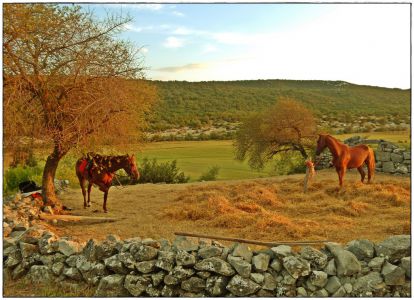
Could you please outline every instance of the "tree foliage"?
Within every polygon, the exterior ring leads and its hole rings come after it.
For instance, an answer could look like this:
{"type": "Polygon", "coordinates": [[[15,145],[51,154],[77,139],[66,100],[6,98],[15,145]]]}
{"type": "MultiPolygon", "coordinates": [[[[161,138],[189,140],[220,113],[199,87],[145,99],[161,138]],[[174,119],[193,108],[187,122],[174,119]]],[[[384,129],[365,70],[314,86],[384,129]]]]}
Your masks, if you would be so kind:
{"type": "Polygon", "coordinates": [[[253,168],[260,169],[278,153],[284,153],[295,152],[300,153],[303,158],[307,158],[310,150],[314,147],[314,143],[316,136],[316,122],[311,111],[301,104],[291,99],[278,100],[278,103],[265,112],[259,113],[247,119],[240,127],[236,135],[236,139],[234,143],[236,157],[239,161],[248,158],[249,165],[253,168]]]}
{"type": "Polygon", "coordinates": [[[96,147],[101,143],[120,143],[136,138],[142,128],[144,117],[155,97],[155,89],[143,80],[143,69],[139,50],[129,43],[116,37],[132,18],[120,16],[109,16],[103,21],[96,20],[90,12],[84,11],[78,6],[67,6],[47,4],[5,4],[3,8],[4,20],[3,32],[4,118],[4,138],[6,149],[19,142],[19,137],[27,136],[41,139],[51,145],[53,149],[46,162],[43,179],[44,197],[50,202],[55,202],[53,180],[59,160],[73,147],[96,147]]]}

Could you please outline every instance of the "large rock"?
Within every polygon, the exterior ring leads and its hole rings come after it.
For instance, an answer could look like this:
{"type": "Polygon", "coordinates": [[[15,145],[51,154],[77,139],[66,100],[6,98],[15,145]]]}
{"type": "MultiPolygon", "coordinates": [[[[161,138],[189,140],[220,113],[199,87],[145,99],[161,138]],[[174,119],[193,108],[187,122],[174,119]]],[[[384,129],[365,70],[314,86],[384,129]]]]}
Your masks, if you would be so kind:
{"type": "Polygon", "coordinates": [[[197,270],[202,271],[207,271],[214,272],[218,274],[226,276],[230,276],[234,275],[235,272],[229,263],[226,262],[221,259],[216,257],[212,257],[201,261],[196,264],[194,268],[197,270]]]}
{"type": "Polygon", "coordinates": [[[79,243],[72,241],[64,239],[59,239],[56,243],[56,249],[61,253],[67,256],[73,255],[74,254],[80,251],[80,247],[79,243]]]}
{"type": "Polygon", "coordinates": [[[196,262],[196,258],[194,255],[182,250],[178,250],[176,253],[176,258],[175,256],[177,266],[193,266],[196,262]]]}
{"type": "Polygon", "coordinates": [[[251,264],[250,264],[241,257],[236,257],[229,255],[227,259],[228,261],[231,265],[236,271],[239,275],[245,278],[249,278],[251,271],[252,267],[251,264]]]}
{"type": "Polygon", "coordinates": [[[197,293],[197,292],[201,292],[205,289],[206,285],[206,281],[203,279],[196,277],[192,277],[186,280],[181,283],[181,288],[184,290],[197,293]]]}
{"type": "Polygon", "coordinates": [[[390,152],[376,151],[375,153],[376,159],[377,161],[386,162],[390,161],[391,159],[391,154],[390,152]]]}
{"type": "Polygon", "coordinates": [[[404,285],[405,281],[405,270],[400,267],[397,266],[389,263],[390,262],[385,262],[385,263],[382,269],[381,274],[383,275],[385,283],[388,285],[404,285]]]}
{"type": "Polygon", "coordinates": [[[372,271],[380,272],[384,263],[385,259],[384,257],[375,257],[368,263],[368,267],[371,268],[372,271]]]}
{"type": "Polygon", "coordinates": [[[401,259],[401,263],[400,267],[404,269],[407,277],[411,278],[411,257],[405,257],[401,259]]]}
{"type": "Polygon", "coordinates": [[[162,283],[166,274],[166,272],[164,271],[160,271],[154,274],[151,274],[152,285],[155,287],[156,287],[161,283],[162,283]]]}
{"type": "Polygon", "coordinates": [[[57,241],[57,237],[52,233],[47,231],[45,232],[44,232],[40,239],[38,241],[39,250],[41,254],[50,254],[56,252],[56,248],[55,243],[57,241]]]}
{"type": "Polygon", "coordinates": [[[140,272],[145,274],[153,272],[156,268],[156,260],[153,260],[149,261],[145,261],[137,263],[136,264],[136,269],[140,272]]]}
{"type": "Polygon", "coordinates": [[[267,271],[269,264],[270,260],[270,256],[267,254],[263,253],[259,253],[258,255],[253,256],[252,260],[252,264],[255,271],[259,272],[263,272],[267,271]]]}
{"type": "Polygon", "coordinates": [[[251,273],[249,278],[253,280],[255,282],[259,284],[262,284],[264,281],[264,277],[263,273],[251,273]]]}
{"type": "MultiPolygon", "coordinates": [[[[103,241],[100,243],[96,243],[93,241],[90,246],[91,246],[91,256],[94,255],[96,261],[101,261],[114,255],[118,253],[117,246],[117,239],[107,238],[107,239],[103,241]]],[[[87,253],[84,255],[88,257],[87,253]]],[[[85,247],[84,250],[85,252],[85,247]]]]}
{"type": "MultiPolygon", "coordinates": [[[[86,244],[82,251],[83,255],[90,261],[94,261],[97,259],[96,254],[97,248],[96,250],[97,242],[97,241],[93,239],[90,239],[86,244]]],[[[111,256],[110,254],[108,257],[111,256]]]]}
{"type": "Polygon", "coordinates": [[[20,249],[15,246],[7,247],[3,254],[3,260],[6,256],[7,258],[5,262],[4,260],[4,266],[8,268],[12,268],[19,264],[22,260],[22,255],[20,249]]]}
{"type": "Polygon", "coordinates": [[[404,160],[403,155],[395,153],[391,153],[390,158],[391,156],[391,161],[398,163],[402,162],[404,160]]]}
{"type": "Polygon", "coordinates": [[[141,276],[127,275],[125,278],[124,286],[129,292],[132,296],[137,297],[141,295],[147,288],[150,284],[151,283],[150,279],[141,276]]]}
{"type": "Polygon", "coordinates": [[[251,250],[246,244],[240,243],[236,243],[231,254],[232,256],[241,257],[246,261],[250,263],[252,258],[253,254],[251,250]]]}
{"type": "Polygon", "coordinates": [[[396,168],[396,172],[401,174],[405,174],[409,173],[408,167],[402,164],[398,165],[396,168]]]}
{"type": "Polygon", "coordinates": [[[124,286],[125,277],[124,275],[114,274],[115,275],[111,275],[103,277],[100,281],[97,289],[95,293],[95,297],[125,297],[130,295],[128,291],[124,286]]]}
{"type": "Polygon", "coordinates": [[[365,296],[366,292],[371,292],[384,288],[384,283],[380,273],[378,272],[372,272],[370,273],[357,279],[353,286],[353,293],[356,295],[360,295],[365,296]]]}
{"type": "Polygon", "coordinates": [[[249,279],[244,278],[239,275],[236,275],[231,279],[226,288],[233,294],[237,296],[243,296],[241,297],[247,296],[253,294],[259,290],[260,289],[260,285],[256,284],[256,283],[249,279]]]}
{"type": "Polygon", "coordinates": [[[292,254],[292,250],[290,246],[285,245],[281,245],[276,247],[271,248],[271,249],[277,258],[279,258],[283,259],[284,257],[291,256],[292,254]]]}
{"type": "Polygon", "coordinates": [[[54,274],[55,275],[57,276],[61,275],[64,268],[64,263],[60,262],[57,262],[52,265],[51,269],[54,274]]]}
{"type": "Polygon", "coordinates": [[[46,266],[35,265],[30,268],[30,270],[27,275],[33,284],[40,283],[46,284],[50,284],[52,281],[54,277],[52,273],[47,266],[46,266]]]}
{"type": "Polygon", "coordinates": [[[326,284],[328,280],[328,274],[322,271],[312,271],[309,277],[309,280],[312,285],[319,287],[324,287],[326,284]]]}
{"type": "Polygon", "coordinates": [[[291,276],[296,279],[301,276],[305,276],[309,275],[310,271],[310,263],[307,261],[299,257],[289,256],[284,258],[283,259],[283,265],[284,267],[291,276]]]}
{"type": "Polygon", "coordinates": [[[158,249],[149,246],[141,245],[134,245],[136,244],[132,245],[130,250],[135,259],[139,262],[143,261],[147,261],[155,259],[158,255],[158,249]]]}
{"type": "Polygon", "coordinates": [[[118,254],[118,258],[126,268],[130,270],[134,270],[135,266],[136,266],[136,262],[134,257],[128,252],[121,252],[118,254]]]}
{"type": "Polygon", "coordinates": [[[360,239],[362,240],[354,240],[348,243],[345,249],[353,253],[359,260],[364,261],[369,261],[370,259],[374,257],[374,245],[375,244],[370,241],[365,239],[360,239]]]}
{"type": "Polygon", "coordinates": [[[174,268],[175,262],[175,254],[174,252],[166,251],[159,251],[158,254],[158,258],[156,262],[156,267],[170,272],[174,268]]]}
{"type": "Polygon", "coordinates": [[[16,266],[11,274],[12,279],[15,280],[16,280],[24,276],[28,271],[26,267],[21,263],[20,264],[16,266]]]}
{"type": "Polygon", "coordinates": [[[411,252],[411,239],[410,235],[396,235],[398,236],[393,236],[377,244],[375,248],[377,256],[381,256],[388,257],[388,259],[392,264],[402,259],[403,257],[410,256],[411,252]]]}
{"type": "Polygon", "coordinates": [[[195,271],[191,268],[186,269],[181,266],[176,266],[172,272],[171,275],[175,277],[180,282],[194,275],[195,271]]]}
{"type": "Polygon", "coordinates": [[[206,290],[209,295],[210,296],[214,297],[223,296],[226,291],[226,287],[228,283],[228,278],[227,278],[223,276],[210,276],[206,281],[206,290]]]}
{"type": "Polygon", "coordinates": [[[388,173],[395,173],[396,170],[393,162],[389,161],[385,162],[382,163],[383,172],[388,173]]]}
{"type": "Polygon", "coordinates": [[[281,263],[280,259],[276,258],[274,259],[273,259],[270,265],[271,268],[277,272],[280,272],[282,269],[282,261],[281,263]]]}
{"type": "Polygon", "coordinates": [[[120,260],[118,256],[118,254],[117,254],[105,259],[104,258],[104,263],[107,268],[115,273],[119,274],[123,274],[125,275],[129,273],[129,271],[123,264],[120,260]]]}
{"type": "Polygon", "coordinates": [[[331,253],[334,257],[338,276],[347,276],[359,273],[361,270],[361,265],[356,256],[351,252],[343,249],[339,244],[331,243],[326,243],[326,246],[331,253]]]}
{"type": "Polygon", "coordinates": [[[273,291],[276,289],[277,285],[277,283],[275,279],[272,275],[268,273],[264,273],[264,280],[263,282],[262,289],[266,290],[273,291]]]}
{"type": "Polygon", "coordinates": [[[62,274],[71,279],[76,281],[80,281],[82,280],[82,276],[78,269],[74,267],[70,267],[68,268],[64,268],[62,274]]]}
{"type": "Polygon", "coordinates": [[[215,246],[207,246],[203,248],[202,248],[198,251],[198,255],[202,258],[204,259],[212,257],[221,256],[222,252],[223,249],[215,246]]]}
{"type": "Polygon", "coordinates": [[[83,277],[88,284],[93,285],[97,285],[103,277],[107,275],[107,271],[104,264],[100,263],[93,263],[88,271],[84,271],[81,267],[80,270],[82,273],[83,277]]]}
{"type": "Polygon", "coordinates": [[[327,255],[324,253],[312,247],[308,246],[301,248],[300,256],[304,259],[310,262],[310,265],[314,268],[318,269],[322,269],[326,266],[328,261],[327,259],[327,255]]]}
{"type": "Polygon", "coordinates": [[[333,294],[341,287],[341,283],[338,277],[336,276],[330,276],[324,288],[326,290],[331,294],[333,294]]]}

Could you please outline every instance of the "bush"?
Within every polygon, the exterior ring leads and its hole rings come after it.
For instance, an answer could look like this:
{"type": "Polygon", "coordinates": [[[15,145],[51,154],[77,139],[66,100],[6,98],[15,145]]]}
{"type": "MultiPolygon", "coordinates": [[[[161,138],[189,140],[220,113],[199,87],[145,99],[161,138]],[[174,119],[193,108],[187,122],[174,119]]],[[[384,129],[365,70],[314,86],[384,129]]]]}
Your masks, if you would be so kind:
{"type": "Polygon", "coordinates": [[[281,154],[277,157],[276,158],[271,175],[288,175],[300,173],[305,173],[306,171],[305,159],[300,155],[297,153],[293,153],[289,154],[281,154]]]}
{"type": "Polygon", "coordinates": [[[219,170],[220,168],[217,166],[212,166],[214,167],[210,167],[210,168],[207,172],[202,174],[199,179],[201,181],[213,181],[217,179],[217,174],[218,176],[219,170]]]}
{"type": "Polygon", "coordinates": [[[28,167],[16,166],[18,167],[8,169],[4,175],[4,182],[3,186],[5,194],[15,192],[18,190],[18,186],[21,182],[29,180],[34,180],[39,186],[42,180],[43,168],[38,166],[34,167],[28,167]]]}
{"type": "Polygon", "coordinates": [[[140,176],[139,183],[158,183],[162,182],[169,183],[185,183],[189,181],[190,177],[184,175],[184,173],[178,169],[176,160],[170,162],[158,163],[156,159],[150,160],[145,157],[139,167],[140,176]]]}

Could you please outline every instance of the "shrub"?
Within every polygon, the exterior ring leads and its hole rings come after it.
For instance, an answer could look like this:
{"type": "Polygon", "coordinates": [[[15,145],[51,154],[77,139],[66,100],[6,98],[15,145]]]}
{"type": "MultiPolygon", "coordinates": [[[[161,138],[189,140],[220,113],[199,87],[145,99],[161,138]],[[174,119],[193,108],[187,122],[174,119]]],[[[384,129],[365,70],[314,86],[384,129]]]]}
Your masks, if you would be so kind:
{"type": "Polygon", "coordinates": [[[170,162],[158,163],[156,159],[150,160],[145,157],[139,167],[140,176],[139,183],[157,183],[161,182],[170,183],[185,183],[189,181],[190,177],[186,176],[183,172],[178,169],[176,160],[170,162]]]}
{"type": "Polygon", "coordinates": [[[213,181],[217,179],[217,174],[218,176],[219,170],[220,168],[217,166],[212,166],[214,167],[210,167],[210,168],[207,172],[202,174],[199,179],[201,181],[213,181]]]}
{"type": "Polygon", "coordinates": [[[20,183],[24,181],[31,180],[35,181],[38,185],[41,183],[42,179],[43,168],[38,166],[32,167],[28,167],[16,166],[18,167],[8,169],[4,175],[4,186],[3,184],[4,192],[7,193],[16,192],[20,183]]]}

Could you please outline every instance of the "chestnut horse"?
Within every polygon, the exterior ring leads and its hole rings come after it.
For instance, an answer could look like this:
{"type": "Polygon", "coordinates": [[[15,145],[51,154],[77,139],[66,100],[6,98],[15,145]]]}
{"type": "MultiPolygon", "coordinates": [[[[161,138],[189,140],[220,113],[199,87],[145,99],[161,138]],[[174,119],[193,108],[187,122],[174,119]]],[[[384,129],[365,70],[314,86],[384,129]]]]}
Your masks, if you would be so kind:
{"type": "Polygon", "coordinates": [[[137,168],[134,155],[130,156],[129,155],[115,156],[104,156],[88,152],[87,157],[83,157],[78,160],[76,164],[76,173],[80,183],[84,200],[84,208],[89,207],[90,205],[90,193],[93,184],[96,184],[103,193],[104,191],[104,196],[103,209],[105,213],[107,212],[106,201],[107,203],[108,192],[113,180],[115,172],[120,169],[124,169],[126,173],[130,176],[133,181],[137,181],[140,175],[137,168]],[[88,180],[88,200],[86,203],[86,197],[85,184],[88,180]]]}
{"type": "Polygon", "coordinates": [[[368,173],[368,183],[370,183],[374,174],[375,166],[375,158],[373,150],[369,147],[365,145],[359,145],[352,147],[347,146],[328,134],[319,134],[316,151],[316,155],[319,155],[327,146],[333,157],[332,163],[336,169],[339,179],[339,184],[341,188],[343,184],[343,179],[347,168],[348,169],[357,168],[361,176],[361,182],[364,182],[365,174],[363,167],[364,163],[367,165],[368,173]]]}

